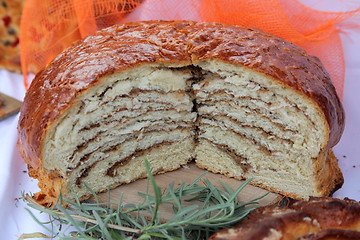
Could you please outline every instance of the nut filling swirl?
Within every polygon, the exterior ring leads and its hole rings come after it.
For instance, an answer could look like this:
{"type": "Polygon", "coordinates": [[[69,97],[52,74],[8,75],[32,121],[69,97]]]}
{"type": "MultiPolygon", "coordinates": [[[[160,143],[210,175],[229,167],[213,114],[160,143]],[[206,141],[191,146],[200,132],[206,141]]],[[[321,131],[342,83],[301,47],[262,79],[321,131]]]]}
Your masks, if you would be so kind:
{"type": "Polygon", "coordinates": [[[154,174],[174,170],[194,160],[199,167],[237,179],[255,178],[251,183],[297,199],[307,199],[311,196],[326,196],[335,190],[344,180],[331,148],[338,142],[344,128],[344,112],[328,74],[317,58],[307,55],[304,50],[279,38],[255,29],[211,23],[199,23],[188,21],[151,21],[125,24],[104,29],[75,44],[61,54],[35,77],[26,95],[19,120],[19,147],[24,160],[32,167],[31,175],[39,179],[41,190],[41,203],[52,204],[62,188],[63,197],[73,197],[68,184],[81,199],[90,194],[84,183],[97,192],[145,177],[144,157],[150,162],[154,174]]]}

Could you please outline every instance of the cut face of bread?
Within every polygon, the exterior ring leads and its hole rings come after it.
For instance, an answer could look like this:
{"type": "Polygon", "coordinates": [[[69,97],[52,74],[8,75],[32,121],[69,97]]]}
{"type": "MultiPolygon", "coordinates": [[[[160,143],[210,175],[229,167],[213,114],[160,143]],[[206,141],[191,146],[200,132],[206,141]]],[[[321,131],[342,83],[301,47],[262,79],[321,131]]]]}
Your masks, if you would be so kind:
{"type": "Polygon", "coordinates": [[[175,69],[147,66],[121,74],[113,74],[106,77],[103,84],[93,88],[86,94],[77,99],[74,106],[61,117],[51,129],[45,140],[43,166],[50,171],[54,171],[63,176],[68,176],[67,180],[72,188],[81,196],[86,195],[88,190],[84,186],[84,181],[95,191],[103,191],[105,186],[131,182],[135,179],[147,176],[143,161],[145,157],[152,163],[154,173],[172,170],[184,165],[194,157],[194,123],[196,119],[196,113],[192,111],[193,105],[192,100],[188,94],[193,80],[190,69],[175,69]]]}
{"type": "Polygon", "coordinates": [[[327,196],[343,181],[341,172],[331,148],[339,141],[343,128],[343,109],[328,75],[317,59],[309,56],[296,46],[257,30],[207,23],[154,21],[127,24],[106,29],[75,44],[59,56],[45,69],[36,76],[25,98],[19,122],[19,149],[24,159],[29,165],[29,174],[39,180],[39,185],[42,190],[36,197],[42,204],[52,204],[57,198],[61,189],[63,197],[72,199],[71,188],[79,197],[84,198],[90,194],[86,185],[96,192],[105,191],[108,187],[130,182],[146,176],[143,160],[148,158],[154,174],[174,170],[194,159],[199,167],[239,179],[254,178],[253,184],[296,198],[307,199],[311,196],[327,196]]]}
{"type": "MultiPolygon", "coordinates": [[[[333,164],[323,153],[328,141],[328,130],[324,124],[325,117],[317,106],[315,106],[310,98],[303,97],[292,89],[285,86],[262,74],[257,73],[248,69],[215,61],[210,61],[198,64],[205,73],[204,78],[193,86],[198,112],[198,144],[196,148],[196,161],[198,166],[236,178],[255,178],[253,182],[275,189],[280,186],[288,195],[317,196],[322,190],[319,184],[317,188],[310,187],[318,184],[319,177],[313,174],[317,171],[321,171],[324,166],[316,166],[317,162],[323,162],[327,164],[333,164]],[[222,159],[222,164],[218,164],[218,159],[222,159]],[[218,158],[212,158],[215,154],[218,158]]],[[[330,171],[322,171],[321,175],[328,179],[330,171]]]]}

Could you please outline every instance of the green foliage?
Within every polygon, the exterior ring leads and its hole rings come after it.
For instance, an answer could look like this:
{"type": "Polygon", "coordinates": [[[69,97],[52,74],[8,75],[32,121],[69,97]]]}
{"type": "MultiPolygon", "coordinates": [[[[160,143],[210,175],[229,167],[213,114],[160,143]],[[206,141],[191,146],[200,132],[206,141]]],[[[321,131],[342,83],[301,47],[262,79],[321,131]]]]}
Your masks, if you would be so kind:
{"type": "Polygon", "coordinates": [[[105,203],[99,202],[97,196],[89,187],[85,185],[94,197],[94,202],[81,202],[74,192],[75,201],[70,201],[59,196],[60,201],[51,209],[46,208],[36,203],[30,196],[23,196],[28,206],[49,215],[49,221],[43,222],[37,219],[31,211],[27,209],[31,216],[54,237],[62,239],[102,239],[110,240],[115,239],[206,239],[222,228],[232,227],[247,215],[251,211],[258,207],[256,201],[264,196],[245,203],[239,203],[236,196],[252,179],[246,181],[234,191],[224,183],[220,181],[224,191],[217,188],[207,179],[203,179],[205,173],[200,176],[193,182],[189,184],[183,182],[180,187],[174,188],[174,183],[170,183],[167,190],[163,193],[152,175],[149,162],[145,158],[145,165],[148,176],[148,186],[147,193],[138,193],[144,199],[140,205],[123,203],[122,196],[118,204],[110,202],[110,188],[108,192],[109,201],[105,203]],[[174,215],[166,222],[160,220],[161,213],[158,208],[162,205],[170,205],[174,215]],[[149,183],[153,190],[154,196],[148,194],[149,183]],[[71,206],[65,209],[61,203],[63,200],[71,206]],[[197,184],[200,180],[204,181],[204,186],[197,184]],[[191,202],[185,206],[184,202],[191,202]]]}

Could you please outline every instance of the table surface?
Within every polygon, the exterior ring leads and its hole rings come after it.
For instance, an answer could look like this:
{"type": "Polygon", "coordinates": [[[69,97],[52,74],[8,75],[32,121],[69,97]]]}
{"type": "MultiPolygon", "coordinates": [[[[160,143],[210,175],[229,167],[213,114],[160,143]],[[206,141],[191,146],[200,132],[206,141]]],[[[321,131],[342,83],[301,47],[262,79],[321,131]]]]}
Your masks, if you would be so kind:
{"type": "MultiPolygon", "coordinates": [[[[19,199],[22,191],[29,192],[38,192],[37,181],[28,177],[27,168],[16,149],[17,133],[17,123],[18,115],[14,115],[0,122],[0,210],[0,225],[1,239],[17,239],[22,233],[45,232],[31,217],[25,209],[24,203],[19,199]]],[[[340,37],[342,37],[346,67],[346,71],[343,102],[346,114],[346,125],[344,133],[341,140],[333,149],[339,161],[339,165],[344,175],[345,181],[341,189],[334,193],[334,197],[346,197],[360,201],[360,110],[359,104],[360,98],[360,26],[358,31],[348,31],[340,37]]],[[[4,70],[0,70],[0,92],[4,93],[19,100],[23,99],[25,92],[21,75],[9,72],[4,70]]],[[[327,5],[314,7],[324,8],[331,11],[331,6],[336,7],[340,4],[336,1],[327,1],[327,5]]],[[[47,216],[44,214],[35,214],[46,222],[47,216]]],[[[360,16],[355,20],[360,24],[360,16]]],[[[358,1],[358,6],[360,6],[360,1],[358,1]]]]}

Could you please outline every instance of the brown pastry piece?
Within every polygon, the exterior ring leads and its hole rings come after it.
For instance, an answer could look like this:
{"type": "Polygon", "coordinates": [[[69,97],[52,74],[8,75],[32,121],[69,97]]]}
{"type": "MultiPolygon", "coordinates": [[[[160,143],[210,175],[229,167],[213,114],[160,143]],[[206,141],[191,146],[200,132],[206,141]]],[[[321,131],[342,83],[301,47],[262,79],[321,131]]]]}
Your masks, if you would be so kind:
{"type": "Polygon", "coordinates": [[[297,46],[259,30],[213,23],[200,23],[185,21],[151,21],[130,23],[105,29],[73,45],[61,54],[35,77],[26,95],[19,120],[19,149],[30,170],[30,176],[37,178],[42,192],[35,196],[40,202],[52,204],[58,196],[61,188],[65,198],[72,198],[69,186],[83,199],[90,194],[84,182],[96,192],[105,191],[108,185],[115,186],[133,181],[146,175],[143,162],[144,156],[149,160],[155,173],[176,169],[194,158],[199,167],[240,179],[255,177],[253,184],[296,198],[307,199],[311,196],[327,196],[342,184],[343,178],[331,148],[339,141],[344,127],[344,111],[329,76],[317,58],[308,55],[297,46]]]}
{"type": "Polygon", "coordinates": [[[356,231],[340,229],[326,229],[328,230],[324,230],[316,234],[308,234],[298,239],[301,240],[340,240],[338,239],[345,240],[359,240],[360,238],[360,231],[356,231]]]}
{"type": "Polygon", "coordinates": [[[336,239],[360,239],[360,203],[353,200],[346,199],[342,200],[331,198],[318,198],[312,197],[309,202],[301,201],[296,201],[292,206],[288,207],[266,206],[253,211],[249,215],[247,219],[241,222],[234,228],[228,229],[224,229],[211,236],[210,240],[232,239],[253,240],[259,240],[263,239],[272,240],[310,240],[321,239],[325,240],[336,239]]]}
{"type": "Polygon", "coordinates": [[[4,101],[1,96],[0,94],[0,108],[3,107],[4,103],[4,101]]]}
{"type": "Polygon", "coordinates": [[[21,72],[20,57],[19,34],[20,36],[20,20],[24,2],[24,0],[0,0],[0,53],[0,67],[8,70],[17,72],[21,72]]]}
{"type": "Polygon", "coordinates": [[[5,111],[3,110],[4,104],[5,106],[3,98],[1,96],[0,94],[0,121],[2,117],[5,113],[5,111]]]}

